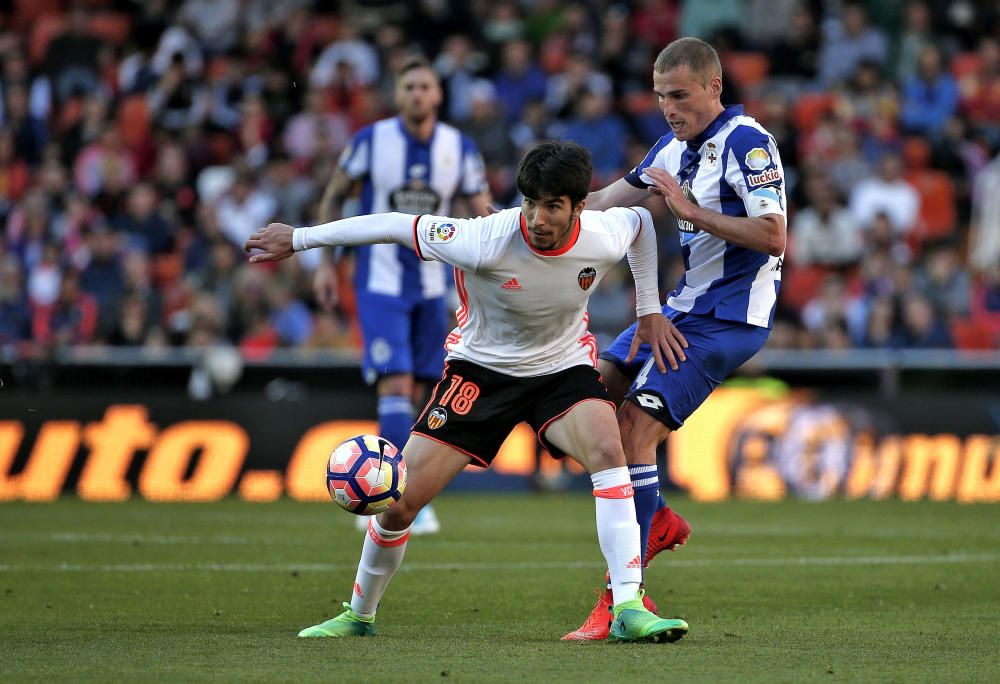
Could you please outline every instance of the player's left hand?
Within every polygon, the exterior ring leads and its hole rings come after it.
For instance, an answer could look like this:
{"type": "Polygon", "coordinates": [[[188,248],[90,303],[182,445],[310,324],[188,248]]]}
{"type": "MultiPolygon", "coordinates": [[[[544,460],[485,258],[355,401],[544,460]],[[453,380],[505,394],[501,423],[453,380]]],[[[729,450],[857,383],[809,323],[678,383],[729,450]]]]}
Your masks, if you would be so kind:
{"type": "Polygon", "coordinates": [[[693,221],[697,207],[685,197],[682,189],[674,177],[663,169],[650,167],[643,169],[643,173],[649,177],[655,184],[650,188],[654,193],[663,196],[669,208],[679,220],[693,221]]]}
{"type": "Polygon", "coordinates": [[[292,241],[293,226],[280,223],[271,223],[265,228],[250,235],[243,247],[248,252],[257,248],[263,252],[250,257],[250,263],[257,263],[267,261],[275,261],[287,258],[293,254],[292,241]]]}
{"type": "Polygon", "coordinates": [[[650,345],[657,367],[661,373],[666,373],[665,358],[673,371],[678,369],[678,362],[687,361],[683,350],[688,347],[688,343],[682,334],[667,317],[658,312],[639,317],[636,332],[633,338],[629,353],[625,360],[627,364],[635,357],[641,344],[645,342],[650,345]]]}

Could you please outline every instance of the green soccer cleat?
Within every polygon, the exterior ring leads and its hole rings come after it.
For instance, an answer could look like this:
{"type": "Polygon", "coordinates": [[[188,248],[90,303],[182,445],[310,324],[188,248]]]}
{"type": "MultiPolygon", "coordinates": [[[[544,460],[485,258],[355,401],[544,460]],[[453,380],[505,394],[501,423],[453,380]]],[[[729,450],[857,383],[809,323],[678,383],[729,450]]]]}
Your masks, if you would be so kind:
{"type": "Polygon", "coordinates": [[[314,626],[306,628],[299,632],[298,637],[309,638],[367,636],[374,636],[376,633],[375,620],[374,616],[366,619],[359,616],[351,609],[349,603],[343,603],[345,611],[336,617],[314,626]]]}
{"type": "Polygon", "coordinates": [[[608,641],[672,643],[682,638],[688,631],[688,625],[684,620],[661,618],[644,607],[643,602],[644,590],[639,590],[634,600],[614,606],[613,613],[614,617],[608,637],[608,641]]]}

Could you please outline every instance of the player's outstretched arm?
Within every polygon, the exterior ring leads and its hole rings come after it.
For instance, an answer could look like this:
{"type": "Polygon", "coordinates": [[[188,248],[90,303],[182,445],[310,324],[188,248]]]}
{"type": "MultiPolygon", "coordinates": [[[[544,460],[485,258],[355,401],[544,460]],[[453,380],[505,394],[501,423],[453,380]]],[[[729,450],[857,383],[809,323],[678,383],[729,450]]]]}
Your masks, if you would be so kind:
{"type": "Polygon", "coordinates": [[[394,212],[390,213],[353,217],[310,227],[294,228],[287,224],[273,223],[249,236],[244,245],[246,251],[261,250],[250,258],[251,263],[282,260],[290,256],[295,252],[320,247],[355,246],[385,243],[396,243],[412,248],[414,236],[413,230],[414,222],[418,217],[394,212]]]}

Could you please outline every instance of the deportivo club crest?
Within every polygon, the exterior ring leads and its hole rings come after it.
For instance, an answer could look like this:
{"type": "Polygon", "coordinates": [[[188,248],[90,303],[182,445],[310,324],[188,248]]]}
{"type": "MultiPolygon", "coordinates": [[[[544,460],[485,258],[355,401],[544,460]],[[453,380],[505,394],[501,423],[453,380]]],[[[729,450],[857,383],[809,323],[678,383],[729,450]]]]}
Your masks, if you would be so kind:
{"type": "Polygon", "coordinates": [[[578,283],[581,288],[586,291],[591,287],[596,277],[596,270],[592,267],[585,267],[578,273],[578,283]]]}
{"type": "Polygon", "coordinates": [[[446,409],[439,407],[437,407],[430,411],[427,420],[428,429],[435,430],[443,426],[448,421],[448,415],[446,409]]]}
{"type": "Polygon", "coordinates": [[[709,168],[714,168],[718,159],[717,149],[715,143],[709,142],[706,146],[705,158],[706,166],[709,168]]]}

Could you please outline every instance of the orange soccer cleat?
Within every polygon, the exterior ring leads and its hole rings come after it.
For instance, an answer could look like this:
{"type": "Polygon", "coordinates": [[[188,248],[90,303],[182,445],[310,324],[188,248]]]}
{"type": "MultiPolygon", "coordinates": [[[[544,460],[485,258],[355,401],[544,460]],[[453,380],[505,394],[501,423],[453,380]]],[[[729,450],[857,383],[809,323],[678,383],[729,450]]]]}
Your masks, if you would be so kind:
{"type": "MultiPolygon", "coordinates": [[[[573,641],[605,640],[608,638],[613,618],[613,602],[611,588],[605,588],[599,595],[596,603],[589,616],[581,627],[563,636],[560,640],[573,641]]],[[[647,596],[643,596],[643,604],[647,610],[656,613],[657,609],[655,602],[647,596]]]]}
{"type": "Polygon", "coordinates": [[[657,511],[652,519],[644,560],[647,566],[653,558],[663,550],[673,551],[677,547],[685,544],[691,534],[691,526],[683,517],[673,512],[668,506],[657,511]]]}

